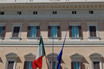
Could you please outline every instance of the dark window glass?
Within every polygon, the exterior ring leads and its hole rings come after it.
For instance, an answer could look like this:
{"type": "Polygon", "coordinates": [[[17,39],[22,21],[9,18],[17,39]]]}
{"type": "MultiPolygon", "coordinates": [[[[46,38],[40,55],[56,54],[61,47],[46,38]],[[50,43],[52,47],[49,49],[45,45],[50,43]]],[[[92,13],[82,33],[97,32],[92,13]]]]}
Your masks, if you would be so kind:
{"type": "Polygon", "coordinates": [[[4,12],[0,12],[0,15],[4,15],[5,13],[4,12]]]}
{"type": "Polygon", "coordinates": [[[95,12],[93,11],[89,11],[89,14],[93,14],[95,12]]]}
{"type": "Polygon", "coordinates": [[[18,11],[17,14],[20,15],[23,13],[20,11],[18,11]]]}
{"type": "Polygon", "coordinates": [[[8,61],[8,68],[6,69],[13,69],[14,63],[14,61],[8,61]]]}
{"type": "Polygon", "coordinates": [[[20,27],[14,27],[13,31],[13,35],[11,36],[15,37],[18,37],[19,35],[20,27]]]}
{"type": "Polygon", "coordinates": [[[72,14],[77,14],[77,11],[72,11],[72,14]]]}
{"type": "Polygon", "coordinates": [[[96,37],[96,26],[90,26],[90,37],[96,37]]]}
{"type": "Polygon", "coordinates": [[[5,26],[0,26],[0,37],[4,37],[5,35],[5,26]]]}
{"type": "Polygon", "coordinates": [[[92,68],[96,69],[100,69],[100,63],[98,62],[93,62],[93,66],[95,67],[92,68]]]}
{"type": "Polygon", "coordinates": [[[39,13],[37,11],[33,11],[33,14],[36,15],[39,13]]]}
{"type": "Polygon", "coordinates": [[[57,11],[53,11],[52,14],[57,14],[57,11]]]}

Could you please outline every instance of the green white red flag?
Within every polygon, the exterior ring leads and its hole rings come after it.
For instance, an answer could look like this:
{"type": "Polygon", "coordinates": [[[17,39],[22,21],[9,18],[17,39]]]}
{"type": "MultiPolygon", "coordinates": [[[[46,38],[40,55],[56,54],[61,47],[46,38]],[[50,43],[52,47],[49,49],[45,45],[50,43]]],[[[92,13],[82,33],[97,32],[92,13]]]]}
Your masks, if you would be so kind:
{"type": "Polygon", "coordinates": [[[40,69],[42,68],[42,59],[44,55],[45,57],[45,52],[44,43],[42,37],[43,36],[40,36],[40,40],[38,48],[37,57],[36,58],[32,63],[32,68],[35,69],[39,68],[40,69]]]}

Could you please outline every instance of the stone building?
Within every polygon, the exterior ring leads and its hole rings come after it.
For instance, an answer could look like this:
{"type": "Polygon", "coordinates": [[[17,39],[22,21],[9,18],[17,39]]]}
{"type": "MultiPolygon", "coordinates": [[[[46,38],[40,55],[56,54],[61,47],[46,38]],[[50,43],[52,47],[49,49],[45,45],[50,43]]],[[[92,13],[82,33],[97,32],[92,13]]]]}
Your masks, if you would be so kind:
{"type": "Polygon", "coordinates": [[[40,35],[42,35],[44,42],[45,49],[46,53],[46,58],[44,56],[43,61],[43,65],[42,69],[56,69],[57,65],[57,56],[60,51],[61,50],[63,41],[66,33],[67,33],[67,36],[63,53],[61,67],[63,69],[103,69],[104,67],[104,0],[0,0],[0,69],[32,69],[32,61],[36,58],[37,52],[37,48],[39,43],[39,39],[40,35]],[[46,60],[47,58],[48,63],[48,67],[50,68],[47,68],[46,60]]]}

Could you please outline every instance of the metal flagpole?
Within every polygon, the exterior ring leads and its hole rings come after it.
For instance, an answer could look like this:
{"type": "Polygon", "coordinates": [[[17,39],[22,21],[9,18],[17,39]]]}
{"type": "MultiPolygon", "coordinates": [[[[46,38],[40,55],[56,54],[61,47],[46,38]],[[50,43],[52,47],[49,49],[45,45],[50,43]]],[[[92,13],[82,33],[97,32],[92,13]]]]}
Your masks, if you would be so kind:
{"type": "MultiPolygon", "coordinates": [[[[52,69],[53,69],[53,65],[54,53],[54,36],[51,38],[53,39],[52,42],[52,69]]],[[[54,29],[53,33],[54,35],[54,31],[55,31],[54,29]]]]}

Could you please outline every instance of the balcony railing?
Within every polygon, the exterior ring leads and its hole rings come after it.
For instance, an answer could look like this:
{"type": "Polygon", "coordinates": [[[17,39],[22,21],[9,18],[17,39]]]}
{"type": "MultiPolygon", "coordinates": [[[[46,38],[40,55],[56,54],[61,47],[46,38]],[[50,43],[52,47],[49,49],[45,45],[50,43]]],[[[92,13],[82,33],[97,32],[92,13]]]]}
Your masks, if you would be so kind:
{"type": "Polygon", "coordinates": [[[39,2],[104,2],[104,0],[0,0],[0,3],[26,3],[39,2]]]}

